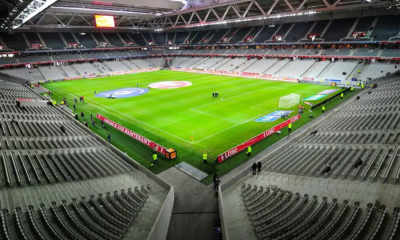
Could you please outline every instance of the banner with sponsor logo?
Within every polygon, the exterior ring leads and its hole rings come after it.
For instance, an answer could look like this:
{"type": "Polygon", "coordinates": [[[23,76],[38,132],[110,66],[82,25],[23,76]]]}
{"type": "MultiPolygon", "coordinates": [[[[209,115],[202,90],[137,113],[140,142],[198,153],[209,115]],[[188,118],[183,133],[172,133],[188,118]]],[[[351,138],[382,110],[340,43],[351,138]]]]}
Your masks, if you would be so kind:
{"type": "Polygon", "coordinates": [[[164,147],[140,135],[109,119],[99,114],[96,114],[96,117],[100,120],[118,130],[126,134],[140,142],[144,144],[162,154],[165,155],[165,153],[167,149],[164,147]]]}
{"type": "Polygon", "coordinates": [[[300,119],[300,115],[299,114],[281,123],[262,133],[256,136],[237,146],[223,153],[218,156],[218,162],[220,163],[235,155],[244,150],[248,147],[266,138],[276,132],[282,129],[291,123],[292,123],[300,119]]]}

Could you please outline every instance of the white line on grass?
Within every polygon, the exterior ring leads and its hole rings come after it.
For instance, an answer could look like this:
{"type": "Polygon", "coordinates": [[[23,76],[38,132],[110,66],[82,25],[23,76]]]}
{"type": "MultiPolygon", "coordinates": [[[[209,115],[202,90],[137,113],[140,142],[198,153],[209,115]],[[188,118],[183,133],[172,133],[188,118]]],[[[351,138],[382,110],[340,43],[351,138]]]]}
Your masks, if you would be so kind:
{"type": "MultiPolygon", "coordinates": [[[[100,109],[106,112],[109,112],[102,107],[104,107],[122,115],[135,121],[139,122],[152,128],[156,129],[169,135],[179,139],[187,143],[192,144],[192,142],[186,140],[171,133],[165,131],[161,129],[151,125],[147,123],[137,119],[125,114],[118,111],[114,109],[108,107],[104,105],[101,105],[101,106],[97,103],[93,101],[92,104],[97,106],[100,109]]],[[[56,86],[57,87],[63,89],[63,91],[70,92],[68,93],[74,97],[77,97],[72,92],[62,87],[56,86]]],[[[87,97],[85,97],[85,100],[89,98],[87,97]]]]}
{"type": "Polygon", "coordinates": [[[192,111],[207,115],[218,118],[226,120],[232,122],[236,123],[240,123],[240,122],[227,118],[222,117],[212,114],[198,110],[194,109],[189,109],[192,111]]]}

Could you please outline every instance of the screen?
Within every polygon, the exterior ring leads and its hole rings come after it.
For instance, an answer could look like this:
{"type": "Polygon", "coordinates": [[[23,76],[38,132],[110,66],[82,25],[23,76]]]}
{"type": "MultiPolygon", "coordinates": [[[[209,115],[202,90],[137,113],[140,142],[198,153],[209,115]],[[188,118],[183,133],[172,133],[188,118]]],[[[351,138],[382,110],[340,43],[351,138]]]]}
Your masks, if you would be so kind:
{"type": "Polygon", "coordinates": [[[113,16],[96,15],[95,14],[96,27],[115,27],[114,18],[113,16]]]}

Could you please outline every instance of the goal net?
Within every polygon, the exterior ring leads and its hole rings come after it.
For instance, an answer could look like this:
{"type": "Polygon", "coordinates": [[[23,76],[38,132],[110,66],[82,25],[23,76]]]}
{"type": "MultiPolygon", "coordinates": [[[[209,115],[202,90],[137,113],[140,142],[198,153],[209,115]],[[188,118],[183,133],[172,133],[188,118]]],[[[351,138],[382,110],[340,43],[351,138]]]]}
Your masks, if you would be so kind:
{"type": "Polygon", "coordinates": [[[289,108],[298,104],[299,104],[300,100],[300,96],[301,95],[292,93],[292,94],[287,95],[280,98],[279,105],[280,108],[289,108]]]}

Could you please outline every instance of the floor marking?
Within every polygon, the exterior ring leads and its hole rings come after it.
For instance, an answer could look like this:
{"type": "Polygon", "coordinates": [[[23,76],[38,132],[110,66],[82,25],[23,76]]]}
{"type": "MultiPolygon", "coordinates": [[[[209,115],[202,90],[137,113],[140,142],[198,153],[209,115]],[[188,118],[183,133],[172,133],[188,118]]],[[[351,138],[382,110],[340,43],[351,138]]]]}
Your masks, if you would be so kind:
{"type": "MultiPolygon", "coordinates": [[[[266,113],[265,112],[247,120],[242,122],[238,122],[230,119],[224,119],[233,122],[237,122],[237,124],[220,131],[197,141],[188,141],[171,133],[165,131],[133,117],[129,116],[114,109],[108,107],[104,105],[99,106],[99,104],[95,102],[90,101],[100,109],[106,112],[109,112],[102,107],[104,107],[129,118],[133,120],[144,124],[150,127],[158,130],[183,141],[189,144],[195,144],[205,140],[226,131],[245,123],[249,122],[262,116],[266,115],[266,113]]],[[[208,105],[213,104],[218,102],[213,102],[211,103],[206,104],[190,109],[188,109],[193,111],[198,112],[209,115],[223,119],[225,118],[203,112],[195,109],[197,108],[208,105]]],[[[250,92],[248,92],[229,98],[227,98],[227,100],[242,95],[259,91],[265,89],[265,88],[250,92]]],[[[74,97],[75,97],[74,93],[62,87],[54,85],[58,88],[60,88],[67,92],[74,97]]],[[[268,87],[269,88],[283,89],[287,89],[288,88],[268,87]]],[[[267,102],[275,100],[281,97],[277,97],[268,101],[267,102]]],[[[268,111],[272,111],[272,112],[278,109],[279,109],[279,107],[268,111]]],[[[258,109],[254,109],[257,110],[263,111],[265,110],[258,109]]],[[[301,91],[306,92],[305,90],[301,90],[301,91]]],[[[258,104],[254,106],[261,105],[259,104],[258,104]]],[[[330,88],[328,86],[326,89],[330,88]]],[[[221,100],[219,101],[223,101],[225,100],[221,100]]],[[[88,97],[85,98],[88,99],[88,97]]],[[[311,91],[306,91],[309,92],[311,91]]]]}
{"type": "MultiPolygon", "coordinates": [[[[95,105],[100,109],[106,112],[109,112],[102,107],[104,107],[122,115],[133,120],[144,124],[152,128],[156,129],[169,135],[179,139],[187,143],[191,144],[193,143],[175,135],[165,131],[161,129],[151,125],[147,123],[137,119],[125,114],[118,111],[114,109],[108,107],[104,105],[100,106],[99,105],[98,103],[91,101],[92,102],[90,103],[95,105]]],[[[74,97],[75,97],[73,93],[66,89],[62,87],[56,86],[57,87],[62,89],[65,91],[71,93],[68,95],[72,95],[74,97]]],[[[85,101],[87,99],[91,99],[89,97],[85,97],[85,101]]]]}
{"type": "Polygon", "coordinates": [[[189,109],[192,111],[207,115],[222,119],[232,122],[236,123],[240,123],[240,122],[227,118],[222,117],[212,114],[198,110],[194,109],[189,109]]]}

